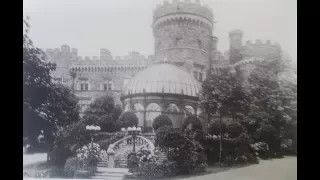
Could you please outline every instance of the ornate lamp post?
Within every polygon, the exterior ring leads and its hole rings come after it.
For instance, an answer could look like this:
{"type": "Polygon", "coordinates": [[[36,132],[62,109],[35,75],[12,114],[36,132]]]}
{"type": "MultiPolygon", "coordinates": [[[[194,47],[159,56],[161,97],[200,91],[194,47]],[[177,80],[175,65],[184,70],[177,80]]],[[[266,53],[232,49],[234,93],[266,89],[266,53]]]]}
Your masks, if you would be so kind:
{"type": "Polygon", "coordinates": [[[136,136],[140,134],[141,133],[141,129],[140,127],[136,128],[135,126],[133,127],[128,127],[127,129],[123,128],[122,127],[121,131],[126,132],[133,137],[133,152],[135,152],[135,146],[136,140],[136,136]]]}
{"type": "Polygon", "coordinates": [[[93,148],[93,133],[101,130],[102,129],[98,126],[92,126],[94,125],[90,126],[87,125],[86,127],[86,131],[87,129],[90,133],[91,139],[91,144],[93,148]]]}

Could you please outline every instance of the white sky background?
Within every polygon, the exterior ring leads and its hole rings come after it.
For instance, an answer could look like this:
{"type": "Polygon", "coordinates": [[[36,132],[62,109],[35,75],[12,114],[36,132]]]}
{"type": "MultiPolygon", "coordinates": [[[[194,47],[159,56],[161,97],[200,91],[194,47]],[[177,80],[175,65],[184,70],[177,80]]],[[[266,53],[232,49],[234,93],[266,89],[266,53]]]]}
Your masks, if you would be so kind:
{"type": "MultiPolygon", "coordinates": [[[[157,4],[162,4],[164,0],[24,0],[24,15],[30,16],[30,37],[38,48],[60,48],[61,44],[66,44],[73,48],[78,48],[78,54],[81,56],[99,56],[100,48],[106,48],[110,50],[113,56],[123,56],[127,55],[129,51],[137,51],[141,54],[146,55],[150,55],[154,53],[154,40],[151,27],[153,10],[157,4]]],[[[212,7],[216,23],[213,34],[219,38],[218,49],[222,52],[226,51],[229,47],[228,31],[235,29],[240,29],[244,31],[243,44],[247,40],[261,39],[264,41],[268,39],[279,42],[283,50],[286,52],[296,61],[297,57],[297,0],[201,0],[212,7]]]]}

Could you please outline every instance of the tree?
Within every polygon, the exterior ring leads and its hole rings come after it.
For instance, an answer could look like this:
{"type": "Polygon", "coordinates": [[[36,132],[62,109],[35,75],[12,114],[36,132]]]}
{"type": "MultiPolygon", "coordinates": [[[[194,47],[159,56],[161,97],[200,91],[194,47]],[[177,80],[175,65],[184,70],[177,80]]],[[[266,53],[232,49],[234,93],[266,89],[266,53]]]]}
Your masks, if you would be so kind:
{"type": "Polygon", "coordinates": [[[278,138],[278,146],[273,146],[273,150],[279,152],[280,150],[280,140],[283,136],[287,130],[284,128],[291,127],[286,124],[294,124],[296,121],[296,100],[297,96],[296,81],[295,75],[291,73],[288,73],[288,69],[286,63],[280,59],[272,59],[264,61],[255,67],[255,68],[251,73],[248,79],[248,87],[250,94],[252,104],[250,108],[250,112],[248,115],[247,120],[251,122],[253,121],[259,124],[256,128],[263,125],[272,125],[276,130],[278,138]]]}
{"type": "Polygon", "coordinates": [[[184,120],[184,122],[182,126],[182,130],[183,130],[190,126],[191,124],[191,127],[190,128],[195,131],[195,130],[200,129],[198,130],[203,130],[203,127],[201,122],[200,119],[197,118],[197,116],[193,115],[189,116],[184,120]]]}
{"type": "Polygon", "coordinates": [[[153,121],[153,122],[152,126],[155,131],[157,131],[160,127],[167,126],[172,127],[173,125],[173,124],[170,118],[166,115],[160,114],[162,115],[157,116],[153,121]]]}
{"type": "Polygon", "coordinates": [[[58,126],[66,126],[78,121],[79,121],[80,117],[79,116],[79,110],[78,99],[69,88],[63,85],[59,84],[54,84],[52,85],[53,91],[49,94],[49,98],[46,104],[45,103],[47,113],[46,114],[47,118],[51,119],[58,126]]]}
{"type": "Polygon", "coordinates": [[[136,127],[137,127],[139,122],[138,118],[135,113],[131,112],[125,112],[122,114],[121,115],[119,119],[119,123],[118,123],[121,128],[126,128],[135,126],[136,127]]]}
{"type": "MultiPolygon", "coordinates": [[[[203,107],[207,112],[208,114],[213,115],[218,114],[220,117],[220,126],[221,128],[222,120],[223,118],[228,117],[232,118],[233,120],[237,120],[242,121],[249,112],[250,99],[246,90],[242,85],[241,79],[237,77],[235,72],[232,72],[232,69],[224,69],[217,73],[212,73],[205,81],[202,85],[201,99],[201,103],[203,107]]],[[[220,127],[220,162],[221,162],[222,152],[222,145],[221,141],[223,133],[220,127]]]]}
{"type": "Polygon", "coordinates": [[[115,105],[114,99],[112,95],[113,94],[107,94],[94,100],[85,111],[83,117],[84,119],[88,119],[93,118],[90,122],[101,127],[101,131],[106,132],[114,132],[119,130],[118,127],[118,121],[120,114],[121,116],[122,111],[121,107],[119,105],[115,105]],[[95,118],[92,117],[97,117],[95,118]]]}
{"type": "MultiPolygon", "coordinates": [[[[43,129],[45,135],[53,133],[49,133],[54,130],[54,125],[55,123],[45,117],[47,111],[46,109],[46,105],[50,95],[53,91],[50,74],[50,71],[54,70],[56,65],[45,61],[45,54],[38,48],[34,46],[32,41],[28,36],[29,26],[28,21],[27,23],[28,18],[23,20],[24,27],[23,44],[23,136],[28,139],[30,145],[35,145],[37,142],[37,137],[43,129]]],[[[46,139],[49,136],[45,136],[46,139]]]]}

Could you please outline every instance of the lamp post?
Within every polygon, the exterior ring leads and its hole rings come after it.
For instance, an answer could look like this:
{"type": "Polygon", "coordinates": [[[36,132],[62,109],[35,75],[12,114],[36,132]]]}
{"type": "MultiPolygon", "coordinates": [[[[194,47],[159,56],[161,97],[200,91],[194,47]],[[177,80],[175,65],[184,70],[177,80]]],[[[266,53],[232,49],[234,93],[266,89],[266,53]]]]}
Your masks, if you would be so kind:
{"type": "Polygon", "coordinates": [[[92,126],[94,125],[90,126],[87,125],[86,127],[86,131],[87,129],[90,133],[91,139],[91,145],[93,148],[93,133],[101,130],[102,129],[98,126],[92,126]]]}
{"type": "Polygon", "coordinates": [[[136,128],[135,126],[131,127],[126,128],[128,129],[122,128],[121,131],[126,132],[133,137],[133,152],[135,152],[135,146],[136,140],[136,136],[140,134],[141,133],[141,129],[140,127],[136,128]]]}

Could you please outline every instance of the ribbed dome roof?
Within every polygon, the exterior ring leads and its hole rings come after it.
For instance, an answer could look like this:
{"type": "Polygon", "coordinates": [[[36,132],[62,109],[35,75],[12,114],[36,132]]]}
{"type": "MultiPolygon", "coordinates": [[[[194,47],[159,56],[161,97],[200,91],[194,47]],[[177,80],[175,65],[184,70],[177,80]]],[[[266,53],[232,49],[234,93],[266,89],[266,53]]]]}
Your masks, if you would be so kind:
{"type": "Polygon", "coordinates": [[[174,65],[163,63],[165,64],[157,64],[150,67],[141,71],[134,76],[127,84],[124,89],[124,95],[133,94],[144,93],[144,88],[146,93],[165,93],[178,94],[182,94],[190,96],[198,96],[199,91],[200,89],[200,85],[198,81],[191,75],[187,72],[180,68],[174,65]]]}

